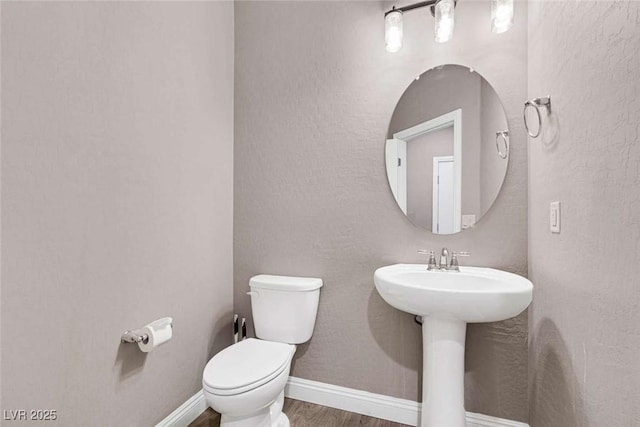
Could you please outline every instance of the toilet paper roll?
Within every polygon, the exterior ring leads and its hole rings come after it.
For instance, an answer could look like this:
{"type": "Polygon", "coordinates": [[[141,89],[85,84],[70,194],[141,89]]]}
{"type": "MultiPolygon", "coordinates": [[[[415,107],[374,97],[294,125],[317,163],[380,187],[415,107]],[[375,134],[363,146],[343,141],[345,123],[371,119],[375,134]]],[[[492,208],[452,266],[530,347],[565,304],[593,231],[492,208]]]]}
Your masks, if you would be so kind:
{"type": "Polygon", "coordinates": [[[144,352],[149,352],[151,351],[160,345],[165,343],[172,338],[172,318],[163,318],[149,324],[142,328],[143,333],[147,334],[148,338],[145,340],[138,343],[140,350],[144,352]]]}

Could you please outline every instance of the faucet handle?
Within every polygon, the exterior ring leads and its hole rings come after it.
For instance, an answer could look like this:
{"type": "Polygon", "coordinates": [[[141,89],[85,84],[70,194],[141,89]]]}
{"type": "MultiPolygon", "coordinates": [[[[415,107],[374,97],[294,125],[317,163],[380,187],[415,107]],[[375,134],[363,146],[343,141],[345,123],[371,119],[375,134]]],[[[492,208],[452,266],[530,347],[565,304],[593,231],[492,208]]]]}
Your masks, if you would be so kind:
{"type": "Polygon", "coordinates": [[[458,260],[458,256],[471,256],[470,252],[466,251],[453,251],[451,257],[450,264],[447,269],[450,270],[456,271],[460,271],[459,266],[458,260]]]}
{"type": "Polygon", "coordinates": [[[419,254],[428,255],[429,255],[428,266],[428,270],[438,269],[437,268],[437,266],[435,258],[434,251],[428,251],[424,249],[421,249],[417,251],[419,254]]]}

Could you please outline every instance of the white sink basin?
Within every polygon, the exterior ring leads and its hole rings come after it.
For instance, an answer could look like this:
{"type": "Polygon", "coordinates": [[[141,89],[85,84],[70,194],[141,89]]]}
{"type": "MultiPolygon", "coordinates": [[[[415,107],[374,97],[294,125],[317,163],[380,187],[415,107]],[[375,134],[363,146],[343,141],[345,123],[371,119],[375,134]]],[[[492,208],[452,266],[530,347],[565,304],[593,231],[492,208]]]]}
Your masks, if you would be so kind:
{"type": "Polygon", "coordinates": [[[528,280],[518,275],[494,269],[475,267],[460,267],[460,272],[444,271],[427,271],[426,265],[418,264],[396,264],[377,269],[374,274],[375,287],[386,302],[397,309],[417,315],[453,318],[469,323],[500,321],[516,316],[527,308],[532,299],[533,284],[528,280]]]}
{"type": "Polygon", "coordinates": [[[528,280],[518,275],[488,268],[470,267],[460,267],[460,272],[448,271],[428,271],[425,264],[396,264],[377,269],[374,274],[374,280],[377,291],[387,303],[400,310],[423,316],[423,397],[420,427],[466,427],[464,403],[464,359],[466,328],[467,323],[500,321],[518,315],[527,308],[532,299],[533,284],[528,280]]]}

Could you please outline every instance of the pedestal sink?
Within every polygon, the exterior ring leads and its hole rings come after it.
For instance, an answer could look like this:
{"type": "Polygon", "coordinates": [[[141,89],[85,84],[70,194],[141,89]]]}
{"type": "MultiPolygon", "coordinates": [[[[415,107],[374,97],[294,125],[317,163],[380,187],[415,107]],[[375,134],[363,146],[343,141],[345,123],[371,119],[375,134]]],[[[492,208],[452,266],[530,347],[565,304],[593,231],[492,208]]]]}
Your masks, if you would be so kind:
{"type": "Polygon", "coordinates": [[[466,425],[464,403],[464,359],[466,324],[471,323],[500,321],[516,316],[527,308],[532,299],[533,284],[528,280],[518,275],[494,269],[475,267],[460,267],[460,271],[428,271],[425,264],[395,264],[377,269],[373,275],[376,289],[385,301],[397,309],[423,317],[423,381],[421,427],[462,427],[466,425]]]}

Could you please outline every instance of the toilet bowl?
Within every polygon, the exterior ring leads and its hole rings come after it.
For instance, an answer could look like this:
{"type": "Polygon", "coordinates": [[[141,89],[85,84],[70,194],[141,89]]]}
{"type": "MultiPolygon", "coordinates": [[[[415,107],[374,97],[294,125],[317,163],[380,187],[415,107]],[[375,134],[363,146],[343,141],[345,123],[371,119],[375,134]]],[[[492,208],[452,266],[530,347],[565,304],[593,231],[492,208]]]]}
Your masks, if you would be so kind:
{"type": "Polygon", "coordinates": [[[288,420],[281,411],[284,398],[283,391],[290,372],[290,365],[295,349],[294,345],[251,339],[247,339],[220,352],[206,365],[203,377],[203,388],[207,404],[222,414],[221,425],[237,427],[285,427],[289,425],[288,420]]]}
{"type": "Polygon", "coordinates": [[[284,390],[297,344],[308,341],[312,334],[316,317],[321,279],[260,275],[250,279],[252,310],[257,339],[251,338],[241,341],[219,352],[207,363],[203,375],[203,391],[208,405],[221,414],[221,427],[289,427],[289,420],[282,410],[284,399],[284,390]]]}

